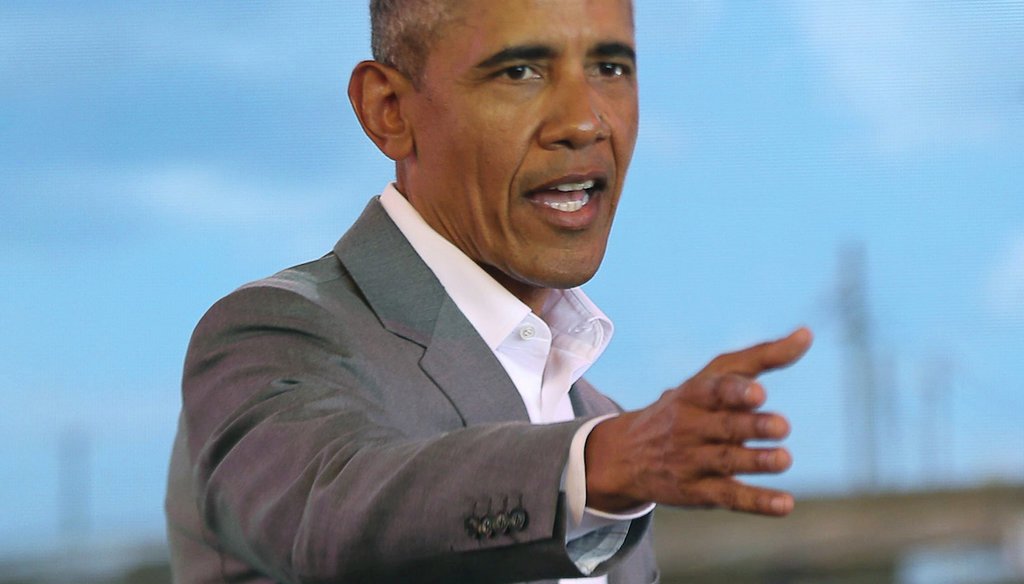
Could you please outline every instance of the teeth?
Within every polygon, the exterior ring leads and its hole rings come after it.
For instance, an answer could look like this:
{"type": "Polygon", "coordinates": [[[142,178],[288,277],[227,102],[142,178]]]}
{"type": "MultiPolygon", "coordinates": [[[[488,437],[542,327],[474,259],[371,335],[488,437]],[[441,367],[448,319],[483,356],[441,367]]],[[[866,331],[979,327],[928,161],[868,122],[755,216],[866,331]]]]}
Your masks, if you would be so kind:
{"type": "Polygon", "coordinates": [[[587,190],[592,188],[596,185],[594,180],[589,180],[579,183],[567,183],[556,186],[555,189],[561,192],[570,192],[587,190]]]}
{"type": "MultiPolygon", "coordinates": [[[[544,204],[549,207],[564,212],[575,212],[580,210],[590,201],[590,194],[586,192],[581,200],[569,202],[553,202],[545,201],[544,204]]],[[[576,190],[583,190],[581,189],[573,189],[576,190]]]]}

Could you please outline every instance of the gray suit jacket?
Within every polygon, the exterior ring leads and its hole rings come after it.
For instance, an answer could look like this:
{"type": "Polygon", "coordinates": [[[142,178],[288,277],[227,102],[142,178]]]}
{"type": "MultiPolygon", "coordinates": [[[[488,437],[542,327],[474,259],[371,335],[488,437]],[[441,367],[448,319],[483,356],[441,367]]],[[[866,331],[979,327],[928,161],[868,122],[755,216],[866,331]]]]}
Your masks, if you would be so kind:
{"type": "MultiPolygon", "coordinates": [[[[174,579],[180,583],[269,582],[511,582],[580,576],[565,550],[565,515],[559,485],[573,434],[585,418],[617,410],[615,405],[582,380],[570,391],[578,420],[553,425],[532,425],[514,385],[491,352],[375,200],[328,256],[242,287],[214,305],[197,326],[186,359],[183,382],[183,409],[171,464],[166,506],[174,579]]],[[[612,583],[649,583],[658,578],[649,541],[649,516],[633,521],[625,543],[608,565],[612,583]]]]}

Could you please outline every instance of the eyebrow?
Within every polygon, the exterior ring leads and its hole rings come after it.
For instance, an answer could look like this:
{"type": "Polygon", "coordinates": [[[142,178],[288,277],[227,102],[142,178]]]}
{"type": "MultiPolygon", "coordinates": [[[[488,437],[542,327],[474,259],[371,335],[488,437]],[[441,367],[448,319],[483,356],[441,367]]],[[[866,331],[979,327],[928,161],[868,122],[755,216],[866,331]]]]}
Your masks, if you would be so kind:
{"type": "Polygon", "coordinates": [[[635,66],[636,62],[636,52],[632,47],[626,44],[618,42],[608,42],[599,44],[589,52],[590,57],[613,58],[628,58],[635,66]]]}
{"type": "Polygon", "coordinates": [[[544,60],[553,58],[557,52],[549,46],[536,44],[538,45],[523,45],[510,47],[500,51],[476,65],[476,69],[488,69],[500,66],[509,62],[544,60]]]}
{"type": "MultiPolygon", "coordinates": [[[[547,45],[537,44],[508,47],[487,58],[476,65],[476,69],[491,69],[509,63],[525,61],[534,61],[554,58],[557,54],[557,50],[547,45]]],[[[589,57],[612,58],[628,58],[635,66],[636,60],[636,53],[634,49],[626,44],[618,42],[605,42],[598,44],[588,52],[589,57]]]]}

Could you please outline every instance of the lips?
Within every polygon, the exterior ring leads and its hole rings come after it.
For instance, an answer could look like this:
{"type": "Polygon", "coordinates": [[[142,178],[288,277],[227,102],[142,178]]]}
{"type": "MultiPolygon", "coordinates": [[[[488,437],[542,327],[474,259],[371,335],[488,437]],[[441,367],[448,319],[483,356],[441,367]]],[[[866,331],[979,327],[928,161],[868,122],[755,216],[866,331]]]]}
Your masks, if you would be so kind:
{"type": "Polygon", "coordinates": [[[596,175],[571,175],[554,180],[528,192],[527,196],[535,203],[562,213],[576,213],[586,207],[593,197],[603,190],[607,182],[605,176],[596,175]]]}
{"type": "Polygon", "coordinates": [[[529,201],[536,214],[534,216],[558,231],[579,232],[588,230],[596,224],[605,213],[607,205],[597,204],[601,199],[601,195],[608,185],[607,175],[601,172],[596,171],[567,175],[548,181],[533,189],[526,192],[525,198],[529,201]]]}

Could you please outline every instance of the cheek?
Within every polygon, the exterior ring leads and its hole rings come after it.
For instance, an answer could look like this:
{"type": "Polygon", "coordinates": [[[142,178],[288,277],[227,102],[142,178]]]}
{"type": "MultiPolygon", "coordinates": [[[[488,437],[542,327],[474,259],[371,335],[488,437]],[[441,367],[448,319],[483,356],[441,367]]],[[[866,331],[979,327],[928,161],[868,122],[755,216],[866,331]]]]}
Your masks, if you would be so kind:
{"type": "Polygon", "coordinates": [[[532,135],[528,127],[519,122],[509,122],[491,119],[489,123],[467,130],[472,132],[474,137],[473,143],[463,153],[472,159],[478,183],[483,191],[493,197],[500,193],[501,200],[507,200],[508,195],[516,188],[515,183],[529,153],[532,142],[532,135]]]}
{"type": "MultiPolygon", "coordinates": [[[[630,162],[633,154],[637,139],[639,117],[634,111],[632,115],[628,115],[620,119],[613,135],[618,137],[614,140],[614,145],[617,164],[624,173],[630,162]]],[[[624,178],[623,175],[620,180],[624,178]]]]}

